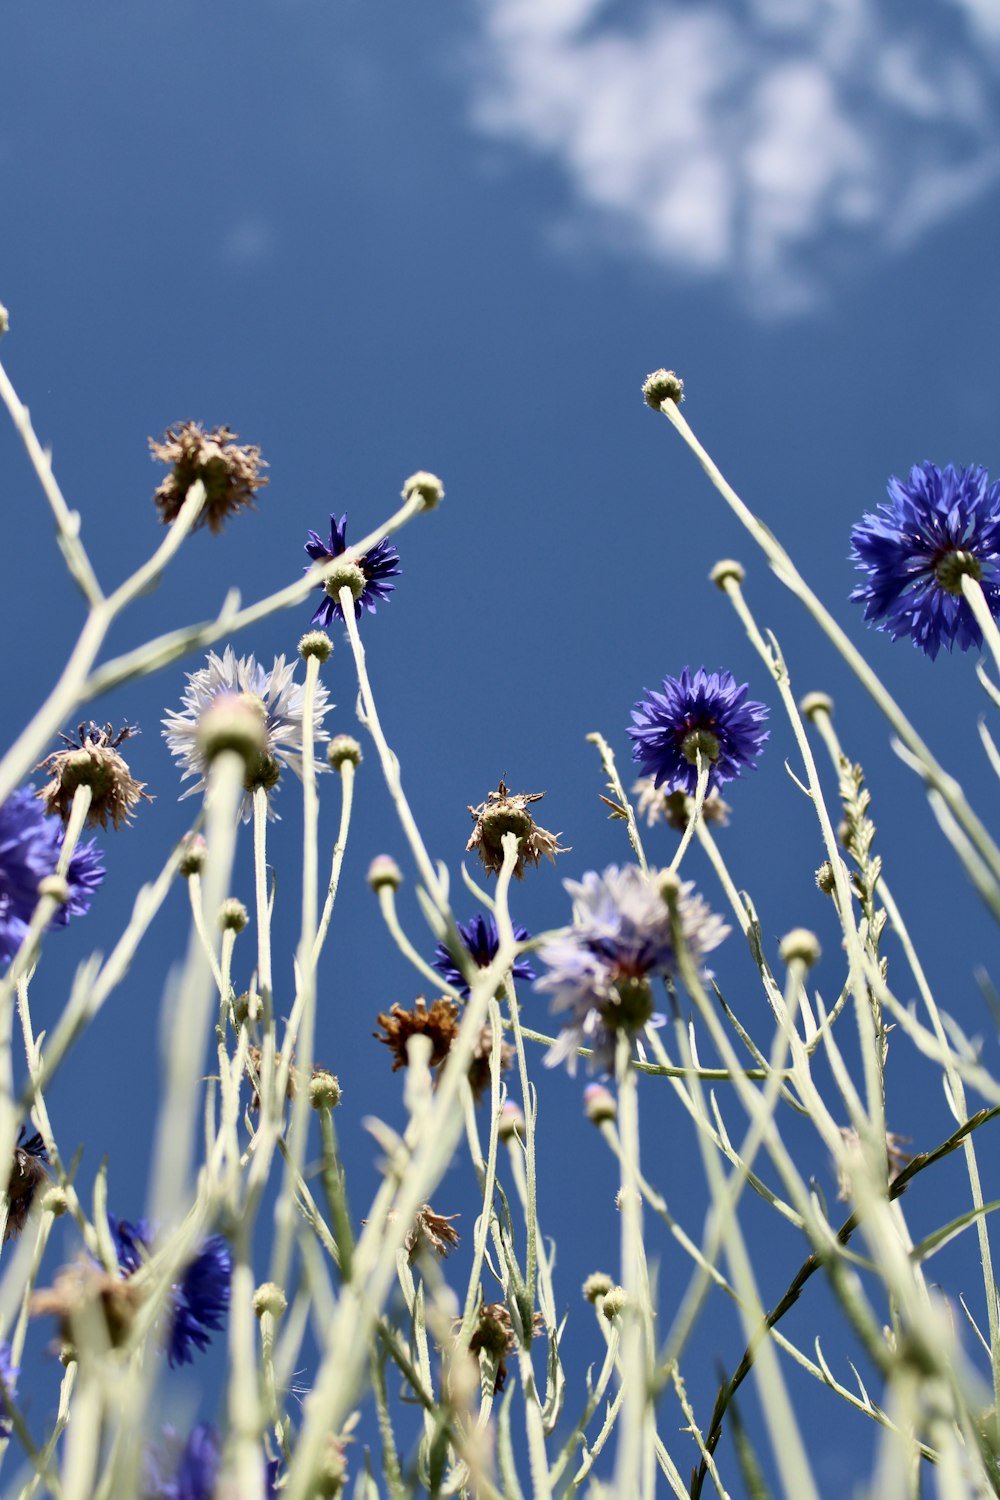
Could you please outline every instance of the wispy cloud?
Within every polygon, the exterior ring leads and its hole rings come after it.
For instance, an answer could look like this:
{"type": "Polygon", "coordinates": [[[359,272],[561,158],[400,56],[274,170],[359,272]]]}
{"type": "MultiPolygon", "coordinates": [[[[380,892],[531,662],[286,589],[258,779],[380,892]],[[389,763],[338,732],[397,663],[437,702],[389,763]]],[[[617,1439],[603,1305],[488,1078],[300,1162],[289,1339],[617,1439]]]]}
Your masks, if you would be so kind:
{"type": "Polygon", "coordinates": [[[723,278],[761,312],[783,313],[814,304],[834,277],[858,258],[897,251],[989,189],[1000,175],[1000,0],[922,0],[918,6],[887,8],[877,0],[663,0],[656,5],[597,0],[482,0],[473,118],[481,131],[518,144],[562,166],[577,206],[598,238],[613,238],[691,276],[723,278]]]}

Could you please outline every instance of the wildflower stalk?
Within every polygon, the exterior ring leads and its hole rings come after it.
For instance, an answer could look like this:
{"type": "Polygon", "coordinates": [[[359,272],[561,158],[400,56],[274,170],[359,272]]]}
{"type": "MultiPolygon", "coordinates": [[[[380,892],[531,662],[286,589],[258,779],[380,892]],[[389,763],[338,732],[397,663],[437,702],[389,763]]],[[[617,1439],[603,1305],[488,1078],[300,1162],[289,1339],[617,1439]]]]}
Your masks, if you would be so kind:
{"type": "Polygon", "coordinates": [[[993,658],[995,667],[1000,671],[1000,631],[991,611],[979,580],[967,573],[963,573],[959,576],[963,596],[970,608],[993,658]]]}
{"type": "Polygon", "coordinates": [[[626,1294],[622,1348],[624,1402],[616,1455],[614,1482],[616,1493],[652,1500],[648,1467],[648,1418],[651,1410],[652,1338],[652,1317],[643,1265],[642,1242],[642,1202],[639,1186],[639,1123],[636,1076],[631,1066],[631,1040],[625,1031],[618,1031],[615,1065],[622,1150],[620,1199],[622,1284],[626,1294]]]}
{"type": "MultiPolygon", "coordinates": [[[[526,1173],[524,1207],[526,1230],[526,1264],[525,1277],[528,1297],[533,1307],[536,1297],[538,1254],[536,1136],[537,1103],[536,1093],[529,1079],[523,1033],[520,1022],[520,1008],[512,980],[506,987],[506,996],[517,1057],[525,1123],[524,1139],[525,1167],[526,1173]]],[[[494,1035],[498,1041],[503,1032],[498,1028],[494,1035]]]]}
{"type": "Polygon", "coordinates": [[[1000,889],[1000,850],[967,802],[960,784],[941,767],[879,678],[801,576],[783,547],[743,502],[699,442],[674,400],[665,399],[659,407],[701,463],[707,476],[768,559],[779,581],[802,602],[890,723],[894,731],[918,764],[920,773],[927,786],[937,791],[989,870],[994,891],[1000,889]]]}
{"type": "MultiPolygon", "coordinates": [[[[209,964],[219,992],[221,1005],[224,1011],[229,999],[228,982],[224,975],[206,927],[200,875],[196,872],[187,877],[188,894],[194,928],[201,942],[203,951],[209,964]]],[[[235,934],[226,930],[223,936],[223,953],[229,940],[230,957],[235,934]]]]}
{"type": "Polygon", "coordinates": [[[364,722],[376,744],[384,777],[398,817],[429,895],[443,916],[448,910],[445,892],[428,854],[403,790],[398,759],[391,750],[385,737],[374,700],[368,675],[365,654],[354,613],[354,602],[349,587],[340,589],[339,601],[346,622],[357,674],[364,722]]]}
{"type": "MultiPolygon", "coordinates": [[[[403,1177],[400,1164],[393,1168],[373,1204],[367,1224],[355,1247],[354,1278],[342,1291],[335,1316],[329,1328],[323,1357],[312,1391],[304,1404],[304,1421],[294,1459],[289,1470],[284,1500],[305,1500],[320,1462],[325,1433],[340,1428],[353,1400],[366,1355],[368,1331],[373,1328],[395,1275],[395,1255],[420,1204],[427,1200],[447,1166],[462,1122],[456,1100],[486,1016],[489,1000],[514,958],[514,945],[503,935],[493,961],[474,976],[461,1029],[441,1070],[435,1096],[423,1119],[420,1135],[407,1152],[403,1177]],[[395,1194],[397,1219],[387,1224],[386,1213],[395,1194]]],[[[505,901],[517,854],[516,839],[505,840],[503,865],[497,881],[498,905],[505,901]]]]}
{"type": "MultiPolygon", "coordinates": [[[[291,1073],[293,1046],[298,1047],[298,1064],[303,1086],[296,1088],[287,1140],[297,1175],[301,1175],[306,1153],[310,1107],[308,1084],[313,1064],[315,1041],[316,968],[319,949],[317,935],[318,877],[318,804],[315,757],[315,704],[320,658],[312,653],[306,656],[302,720],[303,845],[301,926],[296,966],[296,992],[293,1014],[286,1029],[274,1083],[274,1109],[280,1113],[291,1073]]],[[[269,1279],[282,1286],[286,1282],[295,1225],[293,1174],[287,1172],[275,1211],[276,1232],[269,1279]]]]}
{"type": "Polygon", "coordinates": [[[80,538],[80,515],[69,509],[54,475],[50,454],[40,444],[31,423],[28,408],[21,403],[4,367],[0,363],[0,396],[7,408],[14,426],[24,445],[56,523],[58,544],[70,573],[89,605],[93,607],[102,603],[103,596],[87,552],[80,538]]]}
{"type": "Polygon", "coordinates": [[[867,1120],[855,1122],[865,1139],[874,1164],[880,1160],[885,1163],[885,1111],[883,1065],[883,1043],[880,1022],[872,1007],[872,998],[864,981],[864,964],[845,867],[840,857],[835,834],[824,798],[813,755],[791,687],[788,671],[775,638],[765,642],[747,605],[738,579],[730,573],[720,584],[742,622],[749,638],[770,672],[778,688],[806,770],[808,789],[820,826],[825,850],[833,872],[838,899],[837,905],[846,944],[866,1089],[867,1120]]]}
{"type": "Polygon", "coordinates": [[[475,1163],[483,1198],[483,1209],[476,1226],[472,1261],[466,1295],[459,1343],[461,1348],[468,1348],[474,1326],[481,1272],[487,1241],[494,1216],[493,1201],[495,1192],[501,1097],[500,1065],[502,1032],[499,1004],[492,996],[489,1001],[489,1014],[493,1041],[490,1053],[491,1112],[489,1145],[485,1164],[475,1163]]]}
{"type": "MultiPolygon", "coordinates": [[[[151,1213],[154,1222],[166,1225],[176,1222],[184,1199],[193,1146],[200,1061],[210,1018],[212,976],[196,932],[190,935],[184,969],[172,995],[174,1022],[165,1060],[166,1096],[158,1127],[152,1178],[151,1213]]],[[[244,765],[242,757],[231,750],[218,755],[209,769],[205,802],[207,851],[204,879],[206,908],[217,912],[229,887],[237,827],[237,810],[243,795],[244,765]]]]}
{"type": "Polygon", "coordinates": [[[339,829],[333,851],[328,886],[312,952],[312,964],[316,966],[326,938],[336,898],[351,820],[355,777],[355,767],[351,761],[345,761],[340,768],[341,790],[341,813],[339,829]]]}
{"type": "Polygon", "coordinates": [[[669,867],[672,872],[676,872],[690,843],[695,830],[702,821],[702,814],[712,765],[703,756],[700,748],[697,752],[697,765],[698,779],[693,803],[683,835],[669,867]]]}
{"type": "Polygon", "coordinates": [[[601,734],[593,731],[586,736],[587,741],[597,747],[603,768],[608,778],[609,785],[625,819],[630,843],[640,867],[645,872],[649,870],[633,808],[626,794],[618,773],[613,752],[601,734]]]}

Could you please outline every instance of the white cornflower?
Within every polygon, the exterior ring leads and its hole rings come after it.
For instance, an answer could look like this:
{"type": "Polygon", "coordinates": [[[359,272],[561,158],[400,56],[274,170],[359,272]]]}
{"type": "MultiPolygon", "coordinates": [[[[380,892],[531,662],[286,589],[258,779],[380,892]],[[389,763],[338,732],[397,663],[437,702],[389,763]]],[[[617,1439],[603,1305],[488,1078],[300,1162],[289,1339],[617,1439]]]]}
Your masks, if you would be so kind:
{"type": "MultiPolygon", "coordinates": [[[[188,796],[205,789],[207,764],[199,739],[199,727],[204,713],[229,697],[261,709],[265,716],[265,748],[255,775],[248,772],[241,810],[243,821],[250,820],[253,791],[261,786],[268,792],[268,818],[277,818],[269,796],[279,779],[282,764],[301,777],[304,700],[304,686],[293,681],[295,662],[286,665],[284,656],[277,657],[269,673],[252,656],[237,658],[229,645],[221,658],[211,651],[206,666],[189,675],[181,713],[169,713],[162,721],[168,748],[183,768],[182,781],[196,776],[195,784],[181,795],[188,796]]],[[[317,744],[330,738],[321,721],[333,705],[328,702],[328,691],[320,681],[316,683],[314,705],[314,737],[317,744]]],[[[328,769],[318,758],[317,770],[328,769]]]]}

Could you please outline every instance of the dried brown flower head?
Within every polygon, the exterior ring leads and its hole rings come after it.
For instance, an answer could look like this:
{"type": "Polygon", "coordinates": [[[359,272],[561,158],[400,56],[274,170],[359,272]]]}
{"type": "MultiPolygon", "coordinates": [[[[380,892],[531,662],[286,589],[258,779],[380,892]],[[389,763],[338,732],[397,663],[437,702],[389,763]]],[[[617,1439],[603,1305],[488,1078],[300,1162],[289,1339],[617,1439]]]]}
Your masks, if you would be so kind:
{"type": "MultiPolygon", "coordinates": [[[[247,1048],[247,1061],[252,1066],[254,1075],[260,1081],[261,1074],[262,1050],[257,1046],[252,1045],[247,1048]]],[[[292,1100],[296,1097],[297,1085],[293,1054],[292,1061],[292,1066],[289,1071],[285,1094],[287,1100],[292,1100]]],[[[261,1102],[258,1086],[252,1084],[253,1090],[250,1106],[251,1111],[259,1110],[261,1102]]],[[[250,1078],[250,1073],[248,1068],[248,1078],[250,1078]]]]}
{"type": "Polygon", "coordinates": [[[151,437],[148,441],[154,458],[171,466],[171,472],[159,485],[153,497],[163,523],[168,525],[175,520],[192,485],[199,480],[204,484],[207,497],[195,527],[207,524],[214,534],[220,532],[227,517],[245,507],[253,509],[255,491],[270,482],[258,472],[268,464],[262,460],[259,446],[237,444],[238,435],[223,425],[207,433],[198,423],[189,421],[167,429],[159,441],[151,437]]]}
{"type": "Polygon", "coordinates": [[[110,722],[102,727],[92,722],[79,724],[76,737],[60,735],[67,748],[52,753],[36,767],[46,771],[51,780],[37,793],[49,814],[57,814],[65,825],[69,819],[75,792],[81,786],[91,787],[91,799],[86,825],[107,827],[109,816],[115,829],[127,824],[140,800],[153,801],[143,788],[147,785],[133,778],[128,765],[118,752],[118,746],[139,732],[135,726],[125,725],[116,735],[110,722]]]}
{"type": "MultiPolygon", "coordinates": [[[[686,829],[695,800],[682,790],[667,792],[664,788],[655,786],[653,776],[638,778],[633,787],[633,793],[638,797],[637,810],[640,817],[645,817],[648,826],[652,827],[662,819],[671,827],[681,832],[686,829]]],[[[713,789],[704,800],[702,814],[703,821],[707,824],[715,823],[722,827],[728,825],[731,806],[713,789]]]]}
{"type": "Polygon", "coordinates": [[[35,1316],[54,1315],[59,1319],[61,1335],[67,1342],[78,1343],[93,1339],[95,1321],[99,1316],[103,1321],[108,1344],[119,1348],[126,1340],[144,1293],[133,1279],[116,1276],[89,1262],[81,1261],[60,1271],[51,1287],[37,1291],[31,1299],[30,1310],[35,1316]]]}
{"type": "MultiPolygon", "coordinates": [[[[508,1308],[504,1303],[494,1302],[480,1306],[476,1325],[469,1344],[470,1353],[477,1355],[482,1351],[486,1352],[495,1366],[495,1391],[502,1392],[507,1375],[506,1355],[517,1348],[517,1340],[508,1308]]],[[[545,1324],[537,1311],[533,1316],[532,1333],[536,1334],[542,1332],[545,1324]]]]}
{"type": "MultiPolygon", "coordinates": [[[[889,1166],[889,1182],[892,1182],[912,1159],[911,1155],[902,1150],[902,1146],[910,1144],[910,1139],[886,1130],[886,1154],[889,1166]]],[[[842,1166],[838,1168],[837,1180],[838,1186],[837,1201],[849,1202],[852,1194],[850,1178],[846,1168],[842,1166]]],[[[860,1150],[860,1137],[854,1127],[840,1127],[840,1135],[850,1150],[860,1150]]]]}
{"type": "Polygon", "coordinates": [[[443,1216],[435,1213],[431,1206],[425,1203],[417,1213],[403,1243],[412,1262],[423,1252],[432,1251],[442,1260],[459,1244],[460,1236],[450,1222],[461,1215],[443,1216]]]}
{"type": "Polygon", "coordinates": [[[502,837],[511,832],[518,837],[518,854],[513,873],[516,879],[523,880],[526,863],[536,867],[543,856],[554,863],[556,853],[568,852],[568,846],[559,846],[558,836],[538,826],[527,809],[530,804],[539,801],[545,794],[511,794],[501,778],[497,790],[488,792],[486,801],[475,807],[470,805],[468,810],[476,821],[474,830],[466,847],[468,851],[476,850],[487,874],[498,874],[503,864],[502,837]]]}
{"type": "Polygon", "coordinates": [[[373,1031],[372,1036],[392,1049],[393,1056],[392,1071],[409,1066],[407,1045],[411,1036],[424,1035],[431,1041],[432,1048],[429,1066],[433,1069],[440,1066],[446,1058],[458,1031],[459,1005],[445,997],[434,1000],[428,1010],[424,996],[416,998],[412,1011],[393,1003],[389,1012],[378,1013],[377,1020],[385,1035],[373,1031]]]}
{"type": "MultiPolygon", "coordinates": [[[[393,1054],[392,1071],[409,1066],[408,1043],[411,1037],[418,1035],[426,1036],[432,1045],[428,1067],[433,1071],[440,1070],[459,1032],[460,1005],[446,997],[437,998],[428,1009],[423,996],[416,999],[412,1010],[407,1010],[395,1003],[388,1012],[379,1013],[377,1019],[385,1034],[372,1033],[375,1038],[390,1048],[393,1054]]],[[[482,1030],[474,1048],[468,1076],[474,1096],[478,1102],[491,1083],[490,1060],[492,1049],[492,1030],[487,1024],[482,1030]]],[[[510,1068],[515,1052],[507,1043],[501,1043],[500,1071],[510,1068]]]]}
{"type": "MultiPolygon", "coordinates": [[[[493,1048],[493,1034],[490,1025],[485,1025],[475,1045],[468,1075],[469,1081],[474,1097],[478,1102],[491,1085],[491,1056],[493,1048]]],[[[500,1049],[500,1072],[506,1071],[512,1064],[515,1054],[514,1048],[501,1040],[500,1049]]]]}
{"type": "Polygon", "coordinates": [[[22,1125],[13,1154],[13,1160],[8,1191],[8,1213],[3,1238],[5,1242],[20,1235],[24,1228],[38,1188],[48,1181],[46,1149],[41,1135],[37,1133],[24,1140],[25,1129],[22,1125]]]}

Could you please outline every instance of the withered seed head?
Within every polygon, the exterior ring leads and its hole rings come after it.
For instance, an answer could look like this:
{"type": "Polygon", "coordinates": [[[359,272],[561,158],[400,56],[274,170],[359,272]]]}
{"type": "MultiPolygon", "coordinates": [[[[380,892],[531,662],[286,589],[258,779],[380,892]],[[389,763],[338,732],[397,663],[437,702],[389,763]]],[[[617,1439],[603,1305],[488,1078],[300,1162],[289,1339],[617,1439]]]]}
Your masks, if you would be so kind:
{"type": "MultiPolygon", "coordinates": [[[[493,1046],[493,1034],[490,1025],[485,1025],[475,1045],[468,1075],[469,1081],[475,1100],[480,1101],[485,1092],[491,1088],[491,1057],[493,1046]]],[[[501,1040],[500,1049],[500,1072],[509,1070],[515,1055],[514,1048],[501,1040]]]]}
{"type": "Polygon", "coordinates": [[[133,1278],[113,1276],[92,1263],[81,1261],[60,1271],[52,1286],[36,1292],[31,1299],[30,1310],[33,1315],[54,1315],[59,1319],[62,1338],[78,1345],[84,1342],[93,1328],[95,1317],[103,1317],[107,1340],[113,1347],[120,1347],[126,1340],[144,1293],[133,1278]]]}
{"type": "Polygon", "coordinates": [[[392,1005],[389,1012],[380,1013],[376,1018],[385,1033],[373,1032],[375,1038],[391,1048],[393,1054],[392,1071],[408,1066],[407,1042],[413,1035],[426,1035],[433,1046],[429,1066],[433,1069],[443,1063],[458,1032],[459,1005],[445,997],[434,1000],[429,1009],[423,996],[416,998],[413,1010],[406,1010],[396,1003],[392,1005]]]}
{"type": "Polygon", "coordinates": [[[47,1155],[41,1135],[37,1133],[24,1140],[25,1130],[22,1125],[14,1152],[8,1192],[8,1215],[3,1241],[18,1237],[24,1228],[38,1188],[48,1182],[47,1155]]]}
{"type": "Polygon", "coordinates": [[[259,446],[237,444],[238,435],[223,425],[206,433],[200,424],[189,421],[167,429],[159,441],[151,437],[148,441],[154,458],[171,466],[171,472],[159,485],[153,497],[164,525],[175,520],[192,485],[199,480],[205,485],[206,500],[195,527],[208,525],[214,534],[220,532],[227,517],[243,508],[254,508],[254,492],[270,482],[259,471],[268,464],[262,460],[259,446]]]}
{"type": "Polygon", "coordinates": [[[83,785],[91,787],[91,799],[86,825],[107,827],[109,816],[115,829],[128,824],[134,809],[141,800],[154,800],[144,791],[145,784],[132,777],[127,763],[118,752],[118,747],[127,739],[138,733],[136,726],[126,725],[115,735],[111,723],[102,727],[92,722],[79,724],[76,737],[60,735],[67,747],[50,755],[37,766],[48,773],[50,780],[36,795],[44,802],[47,813],[59,815],[65,826],[69,819],[75,792],[83,785]]]}
{"type": "Polygon", "coordinates": [[[530,804],[539,801],[545,794],[511,794],[501,778],[497,790],[489,792],[485,802],[468,809],[475,820],[475,828],[466,847],[468,851],[476,850],[487,874],[497,874],[503,866],[502,838],[511,831],[518,839],[518,854],[513,873],[515,878],[523,880],[526,863],[536,867],[543,856],[554,863],[556,853],[568,852],[568,846],[560,846],[556,835],[538,826],[527,809],[530,804]]]}
{"type": "Polygon", "coordinates": [[[444,1216],[435,1213],[431,1206],[425,1203],[417,1213],[403,1243],[412,1262],[423,1252],[432,1251],[442,1260],[459,1244],[460,1236],[450,1222],[461,1215],[444,1216]]]}
{"type": "MultiPolygon", "coordinates": [[[[668,792],[663,788],[656,787],[652,776],[638,778],[633,787],[633,794],[638,797],[637,808],[638,815],[645,818],[648,826],[652,827],[662,819],[671,827],[681,832],[685,831],[695,801],[682,790],[668,792]]],[[[718,824],[721,828],[728,825],[731,806],[713,789],[704,799],[702,817],[705,824],[718,824]]]]}
{"type": "MultiPolygon", "coordinates": [[[[506,1377],[506,1355],[517,1347],[517,1340],[508,1308],[504,1303],[494,1302],[480,1306],[477,1322],[469,1344],[470,1353],[477,1355],[481,1350],[486,1352],[496,1364],[495,1388],[498,1393],[503,1390],[506,1377]]],[[[532,1331],[535,1335],[543,1330],[544,1324],[540,1314],[536,1312],[533,1318],[532,1331]]]]}

